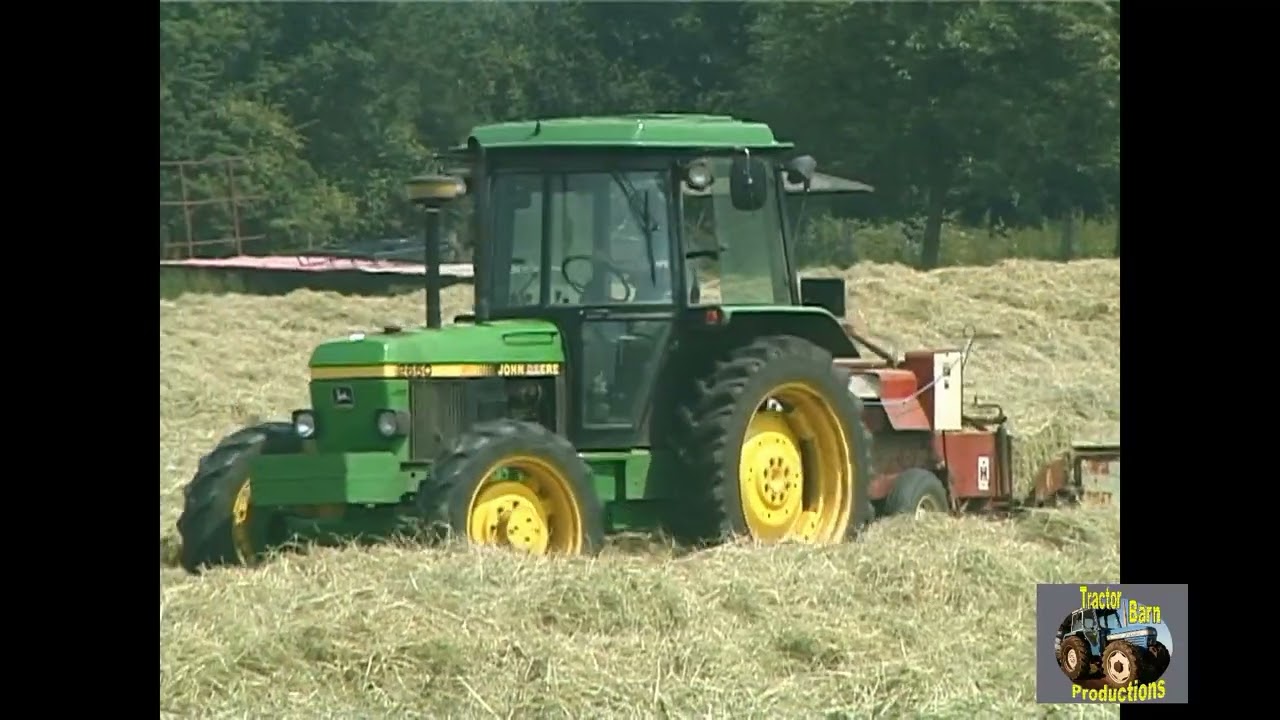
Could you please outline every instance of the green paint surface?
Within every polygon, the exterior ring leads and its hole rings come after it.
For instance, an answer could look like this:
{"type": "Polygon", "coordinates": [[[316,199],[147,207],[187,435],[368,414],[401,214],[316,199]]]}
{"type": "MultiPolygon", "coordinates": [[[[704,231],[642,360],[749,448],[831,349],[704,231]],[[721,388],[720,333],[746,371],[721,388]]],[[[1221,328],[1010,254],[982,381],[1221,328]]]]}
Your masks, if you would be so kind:
{"type": "Polygon", "coordinates": [[[414,522],[411,506],[381,505],[373,508],[349,506],[341,518],[317,519],[285,515],[285,521],[288,534],[303,542],[315,542],[322,545],[341,545],[354,539],[370,542],[386,541],[403,531],[412,529],[414,522]]]}
{"type": "Polygon", "coordinates": [[[651,455],[648,450],[639,449],[630,451],[583,452],[581,456],[592,469],[597,491],[602,501],[639,499],[645,497],[647,480],[651,462],[651,455]]]}
{"type": "Polygon", "coordinates": [[[726,116],[695,114],[643,114],[606,117],[580,117],[510,122],[484,125],[474,128],[471,135],[482,147],[490,148],[582,147],[728,149],[742,148],[763,149],[789,149],[794,144],[777,140],[769,126],[763,123],[747,122],[726,116]]]}
{"type": "Polygon", "coordinates": [[[310,367],[390,364],[441,363],[564,362],[564,353],[559,332],[553,323],[534,320],[497,320],[479,325],[468,323],[451,325],[435,329],[420,328],[392,334],[375,333],[324,342],[312,352],[310,367]]]}
{"type": "Polygon", "coordinates": [[[255,459],[251,469],[253,504],[261,506],[317,505],[326,504],[399,504],[404,494],[418,487],[413,472],[403,468],[397,455],[387,452],[364,453],[263,455],[255,459]]]}
{"type": "MultiPolygon", "coordinates": [[[[290,531],[310,539],[341,540],[388,534],[414,510],[404,502],[407,494],[415,492],[431,471],[428,465],[404,463],[398,454],[390,452],[337,453],[266,455],[255,458],[251,470],[254,506],[267,508],[314,505],[348,505],[344,517],[319,520],[286,515],[290,531]]],[[[591,469],[593,486],[605,508],[606,532],[647,531],[659,528],[667,504],[661,499],[645,499],[652,455],[646,450],[583,453],[582,457],[591,469]]]]}
{"type": "Polygon", "coordinates": [[[660,500],[630,500],[610,503],[606,506],[607,533],[628,532],[646,532],[658,530],[661,526],[669,505],[665,502],[660,500]]]}
{"type": "Polygon", "coordinates": [[[749,305],[721,306],[727,326],[746,326],[753,335],[788,334],[807,339],[838,356],[856,355],[857,350],[841,326],[839,320],[824,308],[815,306],[749,305]]]}
{"type": "Polygon", "coordinates": [[[393,452],[403,458],[407,452],[408,441],[406,437],[386,438],[377,433],[376,420],[380,410],[400,410],[408,408],[408,381],[397,379],[355,379],[351,380],[315,380],[310,385],[311,408],[315,415],[317,431],[315,437],[316,449],[322,453],[393,452]],[[353,402],[348,406],[337,406],[333,400],[333,390],[339,386],[347,388],[352,392],[353,402]]]}

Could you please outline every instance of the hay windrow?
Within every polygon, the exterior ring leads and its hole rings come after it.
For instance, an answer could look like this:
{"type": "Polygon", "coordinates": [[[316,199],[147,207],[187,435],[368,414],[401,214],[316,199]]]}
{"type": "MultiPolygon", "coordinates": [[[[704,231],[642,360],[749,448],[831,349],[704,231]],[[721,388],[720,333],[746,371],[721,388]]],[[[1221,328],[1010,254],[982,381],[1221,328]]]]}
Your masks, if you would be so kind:
{"type": "MultiPolygon", "coordinates": [[[[879,522],[862,543],[829,549],[727,547],[683,558],[640,539],[616,543],[600,560],[534,561],[472,550],[393,547],[317,551],[280,558],[258,571],[217,571],[198,579],[161,567],[161,712],[178,717],[489,717],[563,715],[578,717],[863,717],[913,715],[937,717],[1115,716],[1113,708],[1038,707],[1034,703],[1034,597],[1036,581],[1115,581],[1118,577],[1118,518],[1115,512],[1040,512],[1018,520],[948,519],[879,522]]],[[[959,344],[966,324],[1005,336],[978,343],[966,369],[969,394],[1002,403],[1020,436],[1020,471],[1071,440],[1117,440],[1119,419],[1119,265],[1114,260],[1053,264],[1015,260],[990,268],[949,269],[923,274],[898,266],[862,265],[852,272],[851,306],[873,335],[899,348],[959,344]]],[[[281,417],[306,403],[306,364],[312,346],[327,338],[390,324],[417,324],[423,316],[423,295],[368,299],[299,291],[286,297],[192,296],[161,302],[160,529],[163,555],[171,552],[183,485],[216,439],[250,421],[281,417]]],[[[444,318],[469,310],[470,289],[450,288],[444,295],[444,318]]]]}

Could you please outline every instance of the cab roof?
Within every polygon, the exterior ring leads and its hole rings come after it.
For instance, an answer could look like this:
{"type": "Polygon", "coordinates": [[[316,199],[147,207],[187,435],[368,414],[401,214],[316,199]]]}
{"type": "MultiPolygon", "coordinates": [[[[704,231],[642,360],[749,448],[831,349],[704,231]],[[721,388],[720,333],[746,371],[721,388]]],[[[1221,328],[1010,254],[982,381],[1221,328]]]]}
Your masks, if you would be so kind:
{"type": "Polygon", "coordinates": [[[478,126],[471,131],[470,139],[484,148],[576,148],[609,147],[667,149],[731,149],[782,150],[794,148],[793,143],[778,140],[767,124],[742,120],[721,115],[665,113],[606,116],[567,117],[497,123],[478,126]]]}

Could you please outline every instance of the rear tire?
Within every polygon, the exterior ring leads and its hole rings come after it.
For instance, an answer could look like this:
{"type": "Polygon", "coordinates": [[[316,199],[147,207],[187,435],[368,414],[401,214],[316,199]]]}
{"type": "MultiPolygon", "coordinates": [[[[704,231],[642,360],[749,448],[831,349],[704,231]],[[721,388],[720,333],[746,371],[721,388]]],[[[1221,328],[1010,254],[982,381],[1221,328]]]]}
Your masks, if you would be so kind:
{"type": "Polygon", "coordinates": [[[946,512],[950,506],[948,501],[946,488],[940,479],[933,473],[921,468],[911,468],[898,475],[884,505],[886,514],[890,515],[901,514],[918,514],[924,512],[946,512]]]}
{"type": "Polygon", "coordinates": [[[596,554],[604,543],[603,506],[594,488],[591,470],[567,440],[534,423],[505,419],[477,424],[452,442],[433,465],[431,477],[423,483],[415,502],[425,523],[438,534],[463,538],[475,544],[509,546],[535,554],[596,554]],[[495,472],[508,467],[521,471],[520,480],[494,478],[495,472]]]}
{"type": "Polygon", "coordinates": [[[1162,676],[1167,669],[1171,659],[1171,656],[1166,646],[1155,640],[1148,649],[1148,656],[1144,668],[1150,676],[1148,682],[1153,681],[1162,676]]]}
{"type": "Polygon", "coordinates": [[[281,539],[271,517],[254,512],[251,501],[250,466],[252,459],[262,454],[283,454],[301,452],[302,444],[291,423],[268,423],[243,429],[221,441],[212,452],[201,459],[196,475],[184,488],[184,508],[176,524],[181,540],[180,565],[189,572],[197,575],[204,567],[254,564],[266,549],[281,539]]]}
{"type": "Polygon", "coordinates": [[[695,381],[693,392],[679,402],[675,436],[682,465],[682,496],[672,527],[683,540],[701,543],[742,535],[766,542],[795,538],[820,543],[834,543],[853,537],[872,518],[867,493],[869,439],[862,421],[862,404],[836,376],[830,354],[808,340],[785,335],[761,337],[733,349],[713,365],[710,374],[695,381]],[[770,397],[792,407],[785,413],[762,407],[770,397]]]}

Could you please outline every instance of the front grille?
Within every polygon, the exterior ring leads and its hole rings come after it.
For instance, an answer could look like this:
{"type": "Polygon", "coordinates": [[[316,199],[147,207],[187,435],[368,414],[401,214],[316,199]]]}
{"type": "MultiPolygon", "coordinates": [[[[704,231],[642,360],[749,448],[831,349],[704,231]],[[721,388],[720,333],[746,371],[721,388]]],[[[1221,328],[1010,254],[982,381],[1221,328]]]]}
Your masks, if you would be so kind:
{"type": "Polygon", "coordinates": [[[440,380],[424,379],[410,381],[409,392],[411,427],[409,439],[410,457],[415,460],[434,460],[446,442],[455,437],[469,426],[467,386],[468,380],[440,380]]]}

